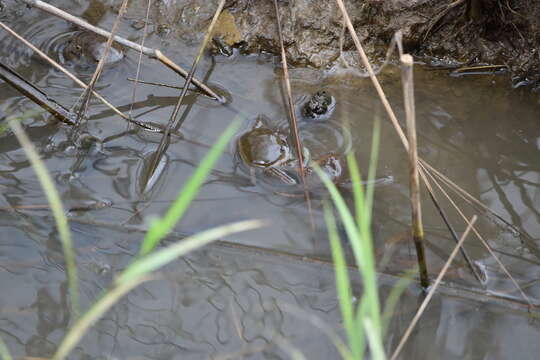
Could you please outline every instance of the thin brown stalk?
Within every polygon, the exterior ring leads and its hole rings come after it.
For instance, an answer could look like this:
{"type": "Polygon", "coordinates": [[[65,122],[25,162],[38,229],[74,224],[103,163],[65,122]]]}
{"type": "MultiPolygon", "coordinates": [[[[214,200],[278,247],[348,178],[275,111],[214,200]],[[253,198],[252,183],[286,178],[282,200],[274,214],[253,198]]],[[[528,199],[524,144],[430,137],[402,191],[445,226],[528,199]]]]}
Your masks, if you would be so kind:
{"type": "Polygon", "coordinates": [[[304,189],[304,196],[306,200],[310,219],[311,229],[315,227],[311,209],[311,202],[309,192],[307,188],[305,173],[305,168],[302,143],[299,133],[292,95],[292,91],[288,69],[288,65],[286,55],[283,39],[281,23],[277,1],[278,0],[274,0],[274,3],[279,41],[280,43],[281,55],[287,99],[290,122],[290,131],[295,143],[295,148],[299,166],[298,167],[302,185],[304,189]]]}
{"type": "Polygon", "coordinates": [[[508,66],[499,64],[500,65],[490,65],[474,66],[470,66],[460,67],[456,69],[451,73],[456,74],[462,74],[470,72],[483,71],[488,71],[490,70],[494,71],[504,69],[508,69],[508,66]]]}
{"type": "Polygon", "coordinates": [[[281,57],[284,75],[285,84],[288,106],[289,114],[291,125],[290,127],[295,143],[296,154],[299,162],[299,171],[303,183],[305,183],[305,172],[303,160],[303,154],[301,141],[298,130],[296,115],[294,109],[294,105],[292,97],[292,92],[286,56],[282,34],[282,30],[277,0],[274,0],[275,11],[276,15],[277,26],[281,52],[281,57]]]}
{"type": "MultiPolygon", "coordinates": [[[[72,15],[47,3],[40,0],[21,0],[27,4],[47,12],[53,15],[61,18],[87,30],[108,38],[111,34],[110,32],[90,24],[82,19],[72,15]]],[[[156,49],[145,47],[117,35],[112,36],[116,42],[137,51],[141,52],[148,57],[156,59],[186,79],[189,73],[171,60],[160,51],[156,49]]],[[[191,83],[196,86],[211,97],[223,103],[224,99],[203,83],[195,78],[191,78],[191,83]]]]}
{"type": "MultiPolygon", "coordinates": [[[[139,82],[140,71],[142,62],[142,58],[143,54],[142,51],[139,51],[139,56],[137,62],[137,66],[135,78],[135,83],[133,87],[131,104],[128,112],[128,116],[131,117],[134,104],[136,100],[136,94],[137,86],[139,82]]],[[[141,48],[144,47],[145,40],[147,35],[148,25],[149,18],[152,1],[148,0],[147,5],[145,21],[143,29],[143,33],[141,41],[141,48]]]]}
{"type": "MultiPolygon", "coordinates": [[[[85,89],[89,86],[87,85],[58,63],[32,44],[18,34],[5,24],[0,21],[0,27],[13,36],[22,42],[42,58],[64,74],[82,88],[85,89]]],[[[144,124],[138,121],[131,119],[126,115],[124,114],[113,105],[104,98],[98,93],[92,90],[92,94],[108,107],[115,113],[121,117],[125,120],[135,124],[144,128],[148,128],[144,124]]]]}
{"type": "Polygon", "coordinates": [[[420,198],[420,189],[418,169],[418,163],[415,110],[414,93],[413,66],[413,60],[412,56],[408,54],[403,54],[400,59],[402,66],[402,77],[405,108],[409,145],[410,193],[412,215],[412,229],[413,239],[415,244],[419,267],[420,281],[421,285],[426,289],[429,285],[429,280],[425,256],[424,239],[424,231],[422,221],[422,216],[420,198]]]}
{"type": "MultiPolygon", "coordinates": [[[[529,307],[534,307],[534,306],[528,296],[524,292],[518,283],[510,273],[494,252],[490,245],[485,240],[476,229],[474,226],[472,229],[477,238],[479,239],[482,244],[488,251],[498,264],[501,269],[508,277],[514,285],[524,299],[529,305],[529,307]]],[[[445,190],[436,182],[439,189],[458,213],[464,220],[466,222],[468,222],[467,218],[445,190]]],[[[433,175],[428,172],[429,176],[433,177],[433,175]]]]}
{"type": "Polygon", "coordinates": [[[96,69],[87,87],[84,91],[82,95],[83,103],[78,114],[76,125],[79,125],[82,118],[84,118],[87,112],[90,101],[91,101],[92,93],[99,78],[102,73],[112,45],[114,35],[117,31],[120,22],[127,8],[129,0],[123,0],[117,16],[113,24],[110,35],[107,39],[104,50],[101,57],[98,62],[96,69]]]}
{"type": "Polygon", "coordinates": [[[457,254],[459,249],[462,245],[469,233],[473,225],[477,219],[477,215],[473,216],[458,243],[453,250],[448,259],[441,270],[435,281],[412,320],[391,357],[390,360],[395,360],[403,348],[419,319],[425,310],[427,306],[431,300],[441,281],[448,269],[453,260],[457,254]]]}
{"type": "Polygon", "coordinates": [[[391,121],[394,126],[403,145],[408,152],[409,149],[407,139],[401,127],[395,114],[392,109],[390,104],[378,80],[364,50],[356,33],[347,11],[342,0],[336,0],[344,18],[348,29],[353,39],[353,40],[363,64],[367,70],[370,78],[383,105],[391,121]]]}
{"type": "MultiPolygon", "coordinates": [[[[145,85],[150,85],[175,89],[181,90],[184,88],[179,86],[169,84],[156,82],[146,81],[138,79],[139,80],[132,78],[127,78],[128,81],[135,82],[145,85]]],[[[196,89],[188,88],[188,91],[194,92],[198,92],[198,90],[196,89]]],[[[203,94],[203,96],[207,96],[205,95],[203,94]]]]}
{"type": "MultiPolygon", "coordinates": [[[[189,85],[193,78],[198,64],[204,53],[206,47],[212,35],[214,27],[225,4],[225,0],[220,0],[211,22],[200,47],[197,55],[194,60],[191,68],[174,109],[168,122],[157,150],[154,154],[147,172],[148,176],[145,178],[150,180],[169,144],[169,136],[172,130],[178,128],[179,124],[179,120],[176,119],[181,106],[189,87],[189,85]]],[[[142,187],[146,189],[146,184],[142,187]]]]}

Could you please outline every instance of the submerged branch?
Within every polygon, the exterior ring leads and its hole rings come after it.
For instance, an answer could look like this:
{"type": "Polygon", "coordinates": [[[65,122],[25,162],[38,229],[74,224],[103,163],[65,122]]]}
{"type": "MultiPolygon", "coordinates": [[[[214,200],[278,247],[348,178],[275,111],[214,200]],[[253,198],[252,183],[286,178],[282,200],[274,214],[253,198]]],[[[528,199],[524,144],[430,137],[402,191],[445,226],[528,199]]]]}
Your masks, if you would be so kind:
{"type": "Polygon", "coordinates": [[[7,66],[0,62],[0,78],[16,89],[25,96],[40,106],[51,114],[60,121],[69,125],[74,125],[75,114],[52,99],[48,97],[48,95],[26,80],[19,74],[7,66]]]}

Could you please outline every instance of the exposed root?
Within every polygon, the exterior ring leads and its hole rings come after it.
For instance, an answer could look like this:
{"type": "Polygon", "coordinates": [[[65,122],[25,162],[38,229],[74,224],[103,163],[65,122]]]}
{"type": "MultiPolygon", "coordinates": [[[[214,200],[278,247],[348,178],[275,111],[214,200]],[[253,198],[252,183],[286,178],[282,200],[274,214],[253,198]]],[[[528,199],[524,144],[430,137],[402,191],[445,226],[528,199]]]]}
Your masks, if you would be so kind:
{"type": "Polygon", "coordinates": [[[429,20],[428,26],[422,38],[425,42],[429,35],[432,31],[436,31],[442,26],[440,23],[445,16],[453,9],[465,3],[468,0],[456,0],[450,4],[442,7],[437,13],[438,13],[430,22],[429,20]]]}

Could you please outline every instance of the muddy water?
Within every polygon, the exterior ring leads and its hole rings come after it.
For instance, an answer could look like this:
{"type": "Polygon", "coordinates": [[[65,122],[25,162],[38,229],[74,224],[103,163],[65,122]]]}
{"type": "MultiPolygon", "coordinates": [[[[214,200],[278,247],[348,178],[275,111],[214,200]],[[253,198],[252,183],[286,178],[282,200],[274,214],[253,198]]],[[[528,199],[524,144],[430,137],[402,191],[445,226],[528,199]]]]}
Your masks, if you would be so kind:
{"type": "MultiPolygon", "coordinates": [[[[104,318],[83,340],[73,357],[113,358],[242,358],[287,358],[285,339],[312,359],[338,358],[330,341],[302,313],[299,320],[291,314],[301,309],[337,329],[340,322],[321,207],[326,193],[317,187],[312,191],[315,231],[311,230],[306,203],[287,187],[254,180],[239,163],[233,143],[223,156],[169,242],[190,233],[235,220],[258,218],[269,220],[272,226],[256,232],[241,234],[182,259],[167,268],[162,279],[137,289],[104,318]]],[[[136,253],[148,216],[163,213],[207,150],[241,109],[245,117],[240,134],[251,129],[257,117],[264,116],[271,127],[280,128],[287,118],[278,61],[270,56],[203,58],[197,75],[231,100],[226,108],[200,95],[188,94],[181,131],[184,139],[175,139],[170,146],[160,176],[149,191],[140,191],[144,160],[156,147],[160,137],[146,132],[126,133],[126,124],[94,99],[90,108],[87,132],[103,141],[102,145],[83,156],[66,141],[71,129],[51,122],[46,114],[23,120],[27,131],[41,153],[70,214],[80,268],[81,293],[87,306],[136,253]]],[[[415,75],[420,155],[515,225],[525,236],[484,216],[479,221],[480,231],[534,303],[540,303],[540,258],[539,191],[540,177],[538,155],[540,140],[538,95],[507,87],[510,80],[503,76],[480,75],[452,78],[447,73],[418,67],[415,75]]],[[[0,187],[2,194],[0,257],[2,293],[0,305],[0,333],[16,356],[50,356],[70,323],[63,259],[51,214],[41,206],[47,202],[21,148],[11,134],[5,133],[0,144],[0,187]]],[[[485,282],[480,286],[458,257],[448,276],[446,290],[434,300],[402,358],[478,358],[505,359],[509,357],[532,358],[538,351],[538,322],[524,311],[523,300],[478,239],[469,239],[465,247],[484,273],[485,282]]],[[[374,117],[382,117],[382,137],[377,178],[385,180],[377,186],[374,213],[375,246],[383,274],[397,274],[414,266],[414,249],[406,235],[409,215],[406,157],[393,128],[389,125],[368,80],[351,71],[332,69],[324,72],[307,69],[291,69],[293,96],[298,104],[320,88],[329,92],[338,100],[331,122],[312,131],[304,124],[319,152],[352,147],[365,171],[374,117]],[[351,122],[351,142],[346,146],[339,130],[342,121],[351,122]]],[[[136,73],[138,54],[128,49],[123,59],[107,68],[97,87],[100,93],[141,121],[165,124],[178,97],[178,90],[144,85],[137,87],[134,102],[132,83],[126,80],[136,73]]],[[[81,91],[4,32],[0,36],[0,58],[68,108],[75,104],[81,91]]],[[[62,21],[33,10],[10,24],[30,41],[60,59],[63,40],[76,29],[62,21]]],[[[454,245],[427,194],[423,194],[429,268],[434,275],[441,267],[454,245]]],[[[188,66],[197,52],[197,44],[187,44],[157,31],[159,24],[153,24],[145,45],[158,47],[178,63],[188,66]]],[[[388,338],[388,351],[394,348],[411,318],[418,300],[418,289],[411,287],[404,295],[388,338]]],[[[0,114],[17,114],[36,107],[5,84],[0,82],[0,114]]],[[[399,118],[403,118],[399,70],[389,67],[380,77],[399,118]]],[[[141,79],[181,86],[179,78],[156,62],[143,58],[141,79]]],[[[140,42],[137,15],[131,14],[122,24],[120,34],[140,42]]],[[[447,202],[438,196],[459,233],[465,227],[447,202]]],[[[115,14],[108,11],[90,20],[110,29],[115,14]]],[[[91,76],[91,65],[66,64],[86,80],[91,76]]],[[[395,279],[389,275],[381,275],[381,290],[385,295],[395,279]]],[[[64,8],[79,15],[85,10],[65,1],[64,8]]],[[[352,198],[345,183],[342,191],[348,202],[352,198]]],[[[458,201],[470,217],[474,212],[462,201],[458,201]]]]}

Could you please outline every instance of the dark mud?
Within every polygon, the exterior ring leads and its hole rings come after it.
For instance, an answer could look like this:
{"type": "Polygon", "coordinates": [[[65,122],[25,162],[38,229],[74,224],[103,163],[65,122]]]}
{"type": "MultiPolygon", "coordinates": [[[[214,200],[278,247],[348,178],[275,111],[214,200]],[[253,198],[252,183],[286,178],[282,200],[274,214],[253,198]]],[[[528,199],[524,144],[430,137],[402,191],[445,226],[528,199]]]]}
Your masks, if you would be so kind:
{"type": "MultiPolygon", "coordinates": [[[[539,82],[540,66],[540,24],[540,2],[524,0],[465,0],[454,6],[452,1],[429,0],[369,1],[350,0],[345,1],[349,14],[368,55],[376,63],[382,61],[395,31],[402,30],[406,50],[419,58],[435,65],[469,66],[483,64],[506,65],[513,75],[514,86],[539,82]]],[[[284,38],[288,59],[293,65],[318,67],[331,67],[340,57],[340,37],[343,44],[343,56],[351,65],[355,65],[356,59],[354,44],[348,32],[342,37],[342,16],[334,1],[291,0],[279,2],[284,38]]],[[[227,43],[246,53],[267,52],[277,54],[279,49],[273,1],[249,0],[233,0],[227,2],[227,10],[218,29],[218,35],[224,38],[227,43]]],[[[215,8],[214,2],[195,0],[162,0],[157,3],[154,15],[161,28],[165,27],[171,30],[168,36],[195,40],[201,37],[215,8]]]]}

